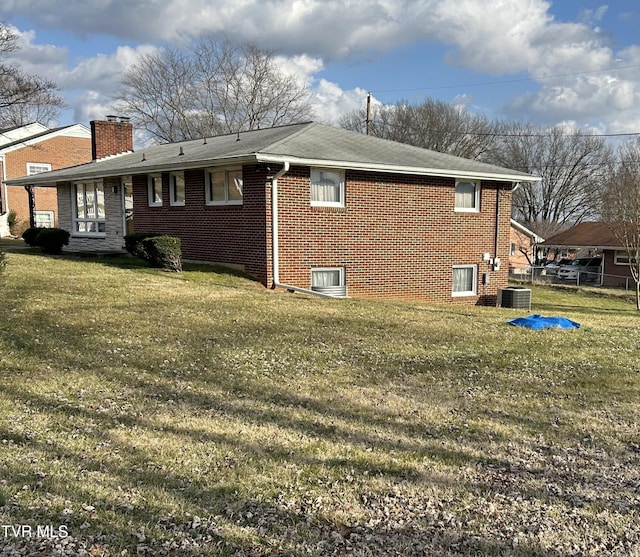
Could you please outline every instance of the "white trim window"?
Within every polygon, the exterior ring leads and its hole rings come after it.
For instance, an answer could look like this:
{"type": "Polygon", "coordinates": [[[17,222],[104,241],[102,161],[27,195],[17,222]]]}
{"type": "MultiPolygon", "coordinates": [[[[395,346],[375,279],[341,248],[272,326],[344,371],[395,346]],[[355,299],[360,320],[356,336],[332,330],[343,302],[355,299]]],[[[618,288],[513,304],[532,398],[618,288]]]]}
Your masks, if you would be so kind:
{"type": "Polygon", "coordinates": [[[161,174],[149,174],[148,177],[148,205],[151,207],[155,207],[162,206],[163,203],[162,198],[162,178],[161,174]]]}
{"type": "Polygon", "coordinates": [[[614,257],[614,264],[622,266],[623,265],[636,264],[636,257],[625,250],[616,250],[614,257]]]}
{"type": "Polygon", "coordinates": [[[175,206],[185,206],[185,181],[183,172],[172,172],[169,177],[170,191],[170,205],[175,206]]]}
{"type": "Polygon", "coordinates": [[[452,284],[452,296],[475,296],[477,292],[477,265],[453,265],[452,284]]]}
{"type": "Polygon", "coordinates": [[[310,200],[311,206],[330,207],[345,207],[345,176],[344,171],[327,169],[311,168],[310,179],[311,184],[310,189],[310,200]]]}
{"type": "Polygon", "coordinates": [[[311,271],[311,288],[316,288],[337,287],[345,285],[345,279],[344,268],[340,267],[333,268],[313,268],[311,271]]]}
{"type": "Polygon", "coordinates": [[[103,184],[100,180],[96,182],[78,183],[74,183],[74,234],[94,236],[105,236],[106,230],[106,223],[105,200],[103,184]]]}
{"type": "Polygon", "coordinates": [[[480,183],[475,181],[463,180],[457,180],[455,184],[455,211],[464,212],[479,212],[480,208],[480,183]]]}
{"type": "Polygon", "coordinates": [[[54,211],[48,211],[36,210],[34,215],[35,219],[35,226],[38,228],[53,228],[55,223],[54,211]]]}
{"type": "Polygon", "coordinates": [[[52,165],[48,163],[27,163],[27,176],[35,175],[40,173],[47,172],[52,170],[52,165]]]}
{"type": "Polygon", "coordinates": [[[211,168],[206,171],[205,196],[207,205],[243,205],[243,177],[241,168],[226,169],[222,168],[211,168]]]}

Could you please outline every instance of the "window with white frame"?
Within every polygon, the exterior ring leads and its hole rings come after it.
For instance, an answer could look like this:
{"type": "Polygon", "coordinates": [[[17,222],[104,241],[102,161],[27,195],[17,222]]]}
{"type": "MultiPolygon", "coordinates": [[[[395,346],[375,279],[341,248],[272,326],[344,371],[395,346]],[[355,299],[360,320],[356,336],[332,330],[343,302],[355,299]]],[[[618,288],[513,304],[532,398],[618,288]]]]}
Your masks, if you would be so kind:
{"type": "Polygon", "coordinates": [[[243,177],[241,168],[235,168],[233,169],[209,169],[206,173],[205,196],[207,205],[243,205],[243,177]]]}
{"type": "Polygon", "coordinates": [[[36,210],[34,215],[35,219],[35,226],[39,228],[54,228],[54,219],[55,219],[53,211],[46,211],[36,210]]]}
{"type": "Polygon", "coordinates": [[[162,206],[162,178],[161,174],[149,174],[148,177],[148,206],[162,206]]]}
{"type": "Polygon", "coordinates": [[[74,184],[74,233],[88,235],[95,235],[104,236],[106,231],[105,216],[105,201],[104,190],[102,181],[95,182],[79,183],[74,184]]]}
{"type": "Polygon", "coordinates": [[[170,174],[170,204],[173,206],[185,206],[185,187],[184,172],[174,172],[170,174]]]}
{"type": "Polygon", "coordinates": [[[477,289],[477,265],[453,265],[452,288],[452,296],[471,296],[476,295],[477,289]]]}
{"type": "Polygon", "coordinates": [[[480,186],[479,182],[461,180],[457,180],[455,186],[455,210],[463,212],[479,212],[480,204],[480,186]]]}
{"type": "Polygon", "coordinates": [[[337,267],[335,268],[315,268],[311,270],[311,285],[312,289],[315,288],[339,286],[344,286],[344,268],[337,267]]]}
{"type": "Polygon", "coordinates": [[[326,169],[311,168],[311,186],[310,197],[312,206],[335,207],[345,207],[345,176],[343,171],[326,169]]]}
{"type": "Polygon", "coordinates": [[[629,252],[625,250],[615,250],[614,263],[616,265],[623,265],[636,264],[636,258],[632,255],[630,256],[629,252]]]}
{"type": "Polygon", "coordinates": [[[48,163],[27,163],[27,175],[29,176],[42,173],[47,172],[52,170],[52,165],[48,163]]]}

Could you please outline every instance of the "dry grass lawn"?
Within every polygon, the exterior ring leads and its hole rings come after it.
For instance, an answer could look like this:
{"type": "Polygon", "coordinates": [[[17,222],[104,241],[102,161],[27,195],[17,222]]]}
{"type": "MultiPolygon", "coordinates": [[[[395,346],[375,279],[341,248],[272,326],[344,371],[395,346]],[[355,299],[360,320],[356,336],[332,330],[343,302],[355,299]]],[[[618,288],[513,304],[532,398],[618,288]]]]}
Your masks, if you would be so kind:
{"type": "Polygon", "coordinates": [[[534,287],[534,312],[569,317],[583,326],[576,331],[528,331],[505,323],[523,312],[515,310],[348,300],[329,300],[265,289],[247,279],[204,267],[188,267],[181,275],[150,270],[133,260],[48,257],[27,251],[9,253],[0,293],[0,554],[91,555],[488,555],[493,556],[640,555],[640,450],[638,397],[640,389],[640,317],[626,297],[534,287]]]}

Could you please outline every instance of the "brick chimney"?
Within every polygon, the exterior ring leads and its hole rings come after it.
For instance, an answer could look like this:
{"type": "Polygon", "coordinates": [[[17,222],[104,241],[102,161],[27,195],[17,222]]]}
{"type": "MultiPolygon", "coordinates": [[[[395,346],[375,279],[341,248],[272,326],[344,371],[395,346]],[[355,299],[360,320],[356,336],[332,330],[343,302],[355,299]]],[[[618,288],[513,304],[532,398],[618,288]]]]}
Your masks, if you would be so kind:
{"type": "Polygon", "coordinates": [[[107,116],[107,120],[95,120],[90,122],[91,129],[92,149],[92,156],[93,160],[98,160],[105,157],[133,151],[133,127],[126,117],[111,116],[107,116]]]}

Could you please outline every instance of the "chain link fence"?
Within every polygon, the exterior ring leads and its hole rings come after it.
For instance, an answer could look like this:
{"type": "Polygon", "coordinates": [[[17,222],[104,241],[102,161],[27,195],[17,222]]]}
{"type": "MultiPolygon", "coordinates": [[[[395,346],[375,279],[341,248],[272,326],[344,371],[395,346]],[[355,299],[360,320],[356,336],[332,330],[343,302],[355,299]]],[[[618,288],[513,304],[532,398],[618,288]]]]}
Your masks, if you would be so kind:
{"type": "Polygon", "coordinates": [[[559,284],[564,285],[602,287],[611,288],[619,288],[625,290],[635,290],[635,282],[632,278],[627,276],[589,272],[578,272],[575,277],[567,279],[557,277],[558,267],[550,268],[546,266],[531,266],[531,267],[519,270],[522,272],[510,272],[510,279],[529,284],[559,284]]]}

